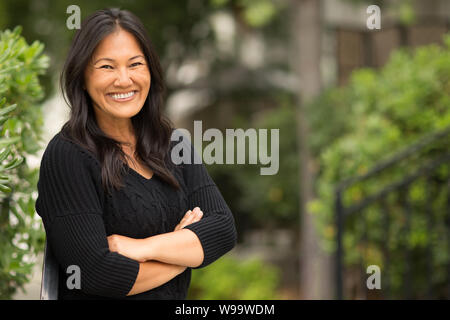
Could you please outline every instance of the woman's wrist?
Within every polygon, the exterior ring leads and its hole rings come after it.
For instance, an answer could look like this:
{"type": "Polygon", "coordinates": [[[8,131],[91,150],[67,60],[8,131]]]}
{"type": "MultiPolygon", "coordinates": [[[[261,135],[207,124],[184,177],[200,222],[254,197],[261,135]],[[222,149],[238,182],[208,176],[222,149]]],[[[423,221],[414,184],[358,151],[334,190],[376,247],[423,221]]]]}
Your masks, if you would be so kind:
{"type": "Polygon", "coordinates": [[[190,229],[183,229],[175,231],[157,235],[143,239],[145,247],[144,257],[146,261],[150,260],[154,260],[170,264],[181,265],[191,267],[200,265],[203,260],[203,256],[204,254],[202,246],[197,236],[190,229]]]}
{"type": "Polygon", "coordinates": [[[154,236],[153,236],[143,239],[143,241],[145,248],[145,259],[146,261],[153,260],[157,260],[156,257],[158,256],[154,253],[156,253],[156,247],[157,241],[155,241],[154,236]]]}

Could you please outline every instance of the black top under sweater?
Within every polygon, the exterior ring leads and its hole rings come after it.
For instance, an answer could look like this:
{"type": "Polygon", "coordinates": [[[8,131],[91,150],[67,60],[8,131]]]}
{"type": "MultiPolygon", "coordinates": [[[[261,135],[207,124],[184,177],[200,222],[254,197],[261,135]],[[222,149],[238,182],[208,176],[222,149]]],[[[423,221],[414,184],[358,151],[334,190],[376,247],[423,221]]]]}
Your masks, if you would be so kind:
{"type": "MultiPolygon", "coordinates": [[[[39,195],[36,204],[36,211],[43,220],[48,242],[60,266],[60,278],[59,299],[186,299],[191,276],[191,268],[187,268],[183,273],[157,288],[132,296],[126,296],[135,283],[139,269],[139,263],[118,253],[109,251],[107,236],[117,234],[135,238],[144,238],[173,231],[186,212],[198,206],[204,212],[201,220],[186,227],[194,232],[200,240],[204,253],[204,260],[198,268],[205,267],[232,249],[236,243],[236,231],[233,215],[203,164],[182,164],[170,169],[181,185],[181,190],[175,190],[154,173],[150,180],[125,165],[126,173],[123,177],[124,187],[109,194],[104,192],[101,181],[101,165],[94,155],[77,144],[65,139],[58,132],[49,143],[42,158],[38,186],[39,195]],[[72,274],[65,272],[70,265],[79,265],[81,276],[81,288],[69,290],[66,285],[66,278],[72,274]]],[[[186,139],[182,139],[191,148],[192,156],[197,156],[190,142],[186,139]]]]}

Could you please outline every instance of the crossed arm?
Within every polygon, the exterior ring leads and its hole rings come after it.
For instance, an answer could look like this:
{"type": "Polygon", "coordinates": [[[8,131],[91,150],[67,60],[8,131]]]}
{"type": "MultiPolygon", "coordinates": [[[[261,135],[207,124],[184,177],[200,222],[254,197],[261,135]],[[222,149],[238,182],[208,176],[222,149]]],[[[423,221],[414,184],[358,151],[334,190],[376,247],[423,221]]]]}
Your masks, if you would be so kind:
{"type": "Polygon", "coordinates": [[[110,251],[118,253],[139,262],[139,271],[135,283],[127,295],[129,296],[144,292],[159,286],[169,281],[184,271],[188,267],[197,267],[203,262],[204,256],[203,249],[199,240],[195,233],[188,229],[182,229],[186,226],[198,221],[202,218],[203,213],[199,207],[188,211],[180,222],[175,228],[173,232],[161,234],[143,239],[136,239],[114,234],[107,237],[110,251]]]}

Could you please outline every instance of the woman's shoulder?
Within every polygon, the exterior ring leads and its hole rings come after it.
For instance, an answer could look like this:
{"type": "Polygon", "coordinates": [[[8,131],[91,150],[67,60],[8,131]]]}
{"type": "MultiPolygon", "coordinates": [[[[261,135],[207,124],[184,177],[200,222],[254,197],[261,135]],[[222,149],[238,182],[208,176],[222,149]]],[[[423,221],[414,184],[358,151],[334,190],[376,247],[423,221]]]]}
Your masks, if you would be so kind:
{"type": "Polygon", "coordinates": [[[64,136],[62,132],[60,131],[51,138],[46,147],[42,157],[41,166],[45,163],[50,163],[54,166],[79,165],[98,164],[98,161],[92,153],[80,145],[64,136]]]}

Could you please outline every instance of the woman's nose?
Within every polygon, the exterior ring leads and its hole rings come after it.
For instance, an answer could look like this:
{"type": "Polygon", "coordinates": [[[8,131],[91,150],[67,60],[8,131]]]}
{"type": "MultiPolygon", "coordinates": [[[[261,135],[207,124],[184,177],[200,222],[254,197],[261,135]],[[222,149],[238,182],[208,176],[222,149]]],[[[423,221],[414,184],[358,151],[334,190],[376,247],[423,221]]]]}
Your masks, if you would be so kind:
{"type": "Polygon", "coordinates": [[[117,86],[123,87],[127,87],[131,85],[133,82],[130,76],[129,75],[128,71],[125,67],[125,69],[120,69],[118,72],[116,80],[114,84],[117,86]]]}

